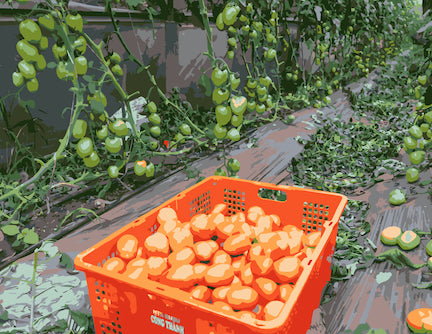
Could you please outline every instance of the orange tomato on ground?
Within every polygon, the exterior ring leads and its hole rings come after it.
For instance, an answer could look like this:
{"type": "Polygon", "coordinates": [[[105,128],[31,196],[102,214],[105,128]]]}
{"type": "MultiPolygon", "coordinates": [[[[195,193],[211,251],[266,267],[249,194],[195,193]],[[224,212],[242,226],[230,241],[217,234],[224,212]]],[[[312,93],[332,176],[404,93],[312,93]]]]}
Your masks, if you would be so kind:
{"type": "Polygon", "coordinates": [[[411,331],[415,333],[432,333],[432,308],[420,308],[412,310],[408,315],[407,318],[407,324],[411,331]]]}

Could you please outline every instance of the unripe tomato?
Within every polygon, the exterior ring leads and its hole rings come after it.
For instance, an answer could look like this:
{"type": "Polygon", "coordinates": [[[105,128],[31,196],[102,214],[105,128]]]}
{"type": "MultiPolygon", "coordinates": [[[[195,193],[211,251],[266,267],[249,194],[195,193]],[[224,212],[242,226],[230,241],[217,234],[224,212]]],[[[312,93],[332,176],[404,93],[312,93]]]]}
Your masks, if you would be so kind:
{"type": "Polygon", "coordinates": [[[30,19],[27,19],[20,22],[19,26],[19,30],[24,39],[28,40],[30,42],[35,43],[39,42],[42,36],[42,34],[40,28],[37,23],[30,19]]]}
{"type": "Polygon", "coordinates": [[[146,168],[146,177],[153,177],[155,172],[155,167],[153,163],[149,163],[146,168]]]}
{"type": "Polygon", "coordinates": [[[247,87],[251,89],[255,89],[257,86],[257,82],[258,84],[257,80],[256,80],[252,78],[248,78],[247,85],[247,87]]]}
{"type": "Polygon", "coordinates": [[[409,183],[412,183],[417,181],[419,177],[419,172],[417,168],[408,168],[406,172],[406,178],[409,183]]]}
{"type": "Polygon", "coordinates": [[[66,53],[66,49],[64,45],[60,46],[59,45],[55,43],[52,48],[53,55],[54,55],[57,60],[59,60],[66,56],[67,52],[66,53]]]}
{"type": "Polygon", "coordinates": [[[51,31],[54,30],[55,22],[51,14],[46,14],[44,15],[39,17],[38,19],[38,23],[42,26],[51,31]]]}
{"type": "Polygon", "coordinates": [[[231,50],[230,49],[227,53],[227,58],[231,60],[232,59],[234,58],[234,52],[231,50]]]}
{"type": "Polygon", "coordinates": [[[39,41],[39,46],[41,50],[46,50],[48,48],[49,44],[48,38],[46,36],[42,36],[40,42],[39,41]]]}
{"type": "Polygon", "coordinates": [[[123,76],[123,69],[119,66],[121,65],[115,64],[117,65],[114,65],[111,69],[114,75],[115,75],[119,77],[123,76]]]}
{"type": "Polygon", "coordinates": [[[235,127],[237,127],[241,125],[243,121],[243,115],[234,115],[236,114],[232,115],[231,121],[231,125],[235,127]]]}
{"type": "Polygon", "coordinates": [[[160,136],[161,132],[161,130],[159,126],[155,125],[150,128],[150,132],[152,136],[156,138],[160,136]]]}
{"type": "Polygon", "coordinates": [[[87,43],[84,37],[83,36],[79,36],[73,43],[73,48],[79,52],[81,54],[85,53],[86,49],[87,43]]]}
{"type": "Polygon", "coordinates": [[[215,110],[217,123],[221,125],[221,126],[226,125],[230,121],[232,113],[231,114],[231,109],[223,105],[218,105],[215,110]]]}
{"type": "Polygon", "coordinates": [[[76,70],[78,75],[83,75],[87,73],[88,66],[87,61],[87,59],[83,56],[79,56],[75,58],[75,64],[76,70]]]}
{"type": "Polygon", "coordinates": [[[221,139],[225,137],[227,133],[227,132],[226,128],[221,126],[218,124],[216,124],[213,130],[215,135],[217,139],[221,139]]]}
{"type": "Polygon", "coordinates": [[[256,105],[256,111],[259,115],[260,114],[264,113],[266,109],[265,105],[261,103],[261,104],[256,105]]]}
{"type": "Polygon", "coordinates": [[[77,146],[76,150],[78,155],[82,158],[89,156],[94,149],[92,140],[90,138],[86,137],[82,137],[78,143],[77,146]]]}
{"type": "Polygon", "coordinates": [[[96,167],[99,164],[100,160],[100,159],[96,151],[93,151],[89,156],[84,158],[83,160],[85,165],[90,168],[96,167]]]}
{"type": "Polygon", "coordinates": [[[46,65],[46,61],[43,55],[38,55],[36,59],[36,69],[39,71],[41,71],[45,69],[47,64],[46,65]]]}
{"type": "Polygon", "coordinates": [[[254,111],[256,107],[256,102],[253,100],[249,101],[248,100],[247,106],[247,110],[250,111],[254,111]]]}
{"type": "Polygon", "coordinates": [[[417,150],[415,151],[414,151],[409,154],[409,158],[412,164],[416,165],[421,163],[424,161],[425,157],[425,151],[421,150],[417,150]]]}
{"type": "Polygon", "coordinates": [[[157,112],[157,108],[156,104],[152,101],[150,101],[147,106],[150,112],[150,113],[154,113],[157,112]]]}
{"type": "Polygon", "coordinates": [[[121,58],[119,54],[117,52],[113,52],[113,53],[110,57],[111,62],[116,63],[114,64],[119,64],[121,62],[121,58]]]}
{"type": "Polygon", "coordinates": [[[107,105],[107,100],[104,94],[100,91],[96,91],[94,95],[89,95],[87,98],[88,102],[92,103],[91,102],[92,100],[100,102],[106,107],[107,105]]]}
{"type": "Polygon", "coordinates": [[[222,70],[219,68],[215,68],[212,73],[211,78],[212,81],[215,86],[220,86],[224,84],[227,81],[228,77],[228,72],[226,69],[222,70]]]}
{"type": "Polygon", "coordinates": [[[228,168],[233,172],[238,172],[240,169],[240,163],[237,159],[233,158],[230,158],[227,163],[228,168]]]}
{"type": "Polygon", "coordinates": [[[114,154],[119,152],[122,146],[122,142],[121,138],[117,137],[112,138],[108,137],[105,140],[105,146],[107,150],[111,153],[115,153],[114,154]]]}
{"type": "Polygon", "coordinates": [[[72,130],[72,134],[75,138],[80,139],[84,137],[86,133],[87,129],[87,122],[84,120],[80,119],[76,120],[76,121],[72,130]]]}
{"type": "Polygon", "coordinates": [[[232,90],[236,90],[238,87],[240,83],[240,78],[233,73],[231,74],[230,75],[230,80],[231,88],[232,90]]]}
{"type": "Polygon", "coordinates": [[[26,86],[28,91],[31,92],[36,92],[38,89],[39,85],[38,81],[35,76],[34,78],[32,78],[26,82],[26,86]]]}
{"type": "Polygon", "coordinates": [[[112,178],[117,178],[119,174],[119,168],[117,166],[113,165],[112,165],[108,167],[108,175],[112,178]]]}
{"type": "Polygon", "coordinates": [[[134,171],[137,176],[141,176],[145,174],[147,170],[147,168],[146,170],[147,164],[145,160],[139,160],[141,161],[136,160],[134,164],[134,171]]]}
{"type": "Polygon", "coordinates": [[[104,125],[101,129],[97,130],[96,134],[99,139],[104,139],[106,138],[108,134],[108,130],[107,126],[104,125]]]}
{"type": "Polygon", "coordinates": [[[216,25],[218,29],[218,30],[223,31],[225,27],[225,25],[223,19],[222,13],[218,14],[218,15],[216,19],[216,25]]]}
{"type": "Polygon", "coordinates": [[[160,125],[161,121],[161,119],[159,115],[160,114],[154,113],[153,113],[147,118],[155,125],[160,125]]]}
{"type": "Polygon", "coordinates": [[[191,129],[189,125],[184,123],[180,126],[180,132],[181,130],[182,134],[187,136],[191,135],[191,129]]]}
{"type": "Polygon", "coordinates": [[[222,17],[224,24],[230,26],[234,24],[236,22],[237,18],[238,12],[235,6],[227,5],[224,9],[222,13],[222,17]]]}
{"type": "Polygon", "coordinates": [[[35,61],[37,56],[39,55],[38,49],[27,41],[25,40],[19,40],[16,45],[16,49],[18,53],[25,61],[30,62],[35,61]]]}
{"type": "Polygon", "coordinates": [[[36,72],[35,67],[31,64],[24,60],[23,60],[18,63],[18,68],[24,78],[29,79],[34,78],[36,74],[36,72]]]}
{"type": "Polygon", "coordinates": [[[67,71],[65,63],[62,61],[60,61],[57,66],[56,71],[57,77],[62,80],[66,79],[72,74],[68,71],[67,71]]]}
{"type": "Polygon", "coordinates": [[[83,21],[82,17],[78,12],[76,15],[68,14],[66,17],[66,22],[68,26],[74,30],[81,32],[82,32],[83,28],[83,21]]]}
{"type": "Polygon", "coordinates": [[[229,91],[225,89],[217,88],[215,88],[212,94],[212,98],[213,102],[217,105],[221,104],[227,100],[228,100],[229,96],[229,91]]]}
{"type": "Polygon", "coordinates": [[[112,125],[112,126],[111,130],[119,137],[126,136],[128,133],[128,128],[126,124],[123,120],[117,119],[112,125]]]}
{"type": "Polygon", "coordinates": [[[240,140],[240,134],[238,130],[236,129],[238,128],[233,128],[229,130],[227,134],[228,139],[233,140],[231,141],[236,141],[240,140]]]}
{"type": "Polygon", "coordinates": [[[24,82],[24,78],[21,72],[13,72],[12,77],[13,84],[17,87],[20,87],[24,82]]]}
{"type": "Polygon", "coordinates": [[[227,176],[226,171],[221,169],[222,168],[217,168],[214,174],[214,175],[219,176],[227,176]]]}

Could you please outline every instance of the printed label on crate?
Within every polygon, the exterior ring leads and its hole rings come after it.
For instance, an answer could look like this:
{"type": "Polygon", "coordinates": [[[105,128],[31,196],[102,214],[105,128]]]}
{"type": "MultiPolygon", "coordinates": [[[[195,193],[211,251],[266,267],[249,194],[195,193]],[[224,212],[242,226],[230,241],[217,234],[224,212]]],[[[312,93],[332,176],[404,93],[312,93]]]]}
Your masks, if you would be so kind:
{"type": "Polygon", "coordinates": [[[151,322],[154,324],[176,333],[184,334],[184,328],[180,323],[180,319],[173,316],[154,309],[153,313],[150,317],[151,322]]]}

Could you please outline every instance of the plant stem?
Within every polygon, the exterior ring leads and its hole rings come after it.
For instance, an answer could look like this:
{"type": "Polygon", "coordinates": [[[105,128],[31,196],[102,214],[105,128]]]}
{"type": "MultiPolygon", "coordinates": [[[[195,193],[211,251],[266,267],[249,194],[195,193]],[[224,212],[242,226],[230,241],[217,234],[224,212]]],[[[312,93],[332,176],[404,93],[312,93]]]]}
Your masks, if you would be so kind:
{"type": "Polygon", "coordinates": [[[213,44],[212,37],[212,30],[209,24],[208,14],[207,9],[204,3],[204,0],[199,0],[200,12],[206,32],[207,39],[208,55],[212,64],[213,69],[216,65],[216,62],[214,56],[213,44]]]}
{"type": "Polygon", "coordinates": [[[34,310],[35,294],[35,286],[36,274],[38,257],[38,253],[36,250],[34,253],[34,257],[33,272],[31,284],[31,305],[30,314],[29,333],[32,334],[33,332],[34,310]]]}

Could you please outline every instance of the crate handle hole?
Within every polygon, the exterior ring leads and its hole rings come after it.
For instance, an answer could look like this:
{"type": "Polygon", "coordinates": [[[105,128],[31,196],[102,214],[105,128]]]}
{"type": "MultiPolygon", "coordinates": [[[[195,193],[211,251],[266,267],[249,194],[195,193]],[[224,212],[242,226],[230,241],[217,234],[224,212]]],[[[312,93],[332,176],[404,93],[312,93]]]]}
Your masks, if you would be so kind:
{"type": "Polygon", "coordinates": [[[258,195],[260,198],[272,200],[276,201],[283,202],[287,200],[287,196],[286,192],[279,190],[270,189],[266,188],[260,188],[258,191],[258,195]]]}

